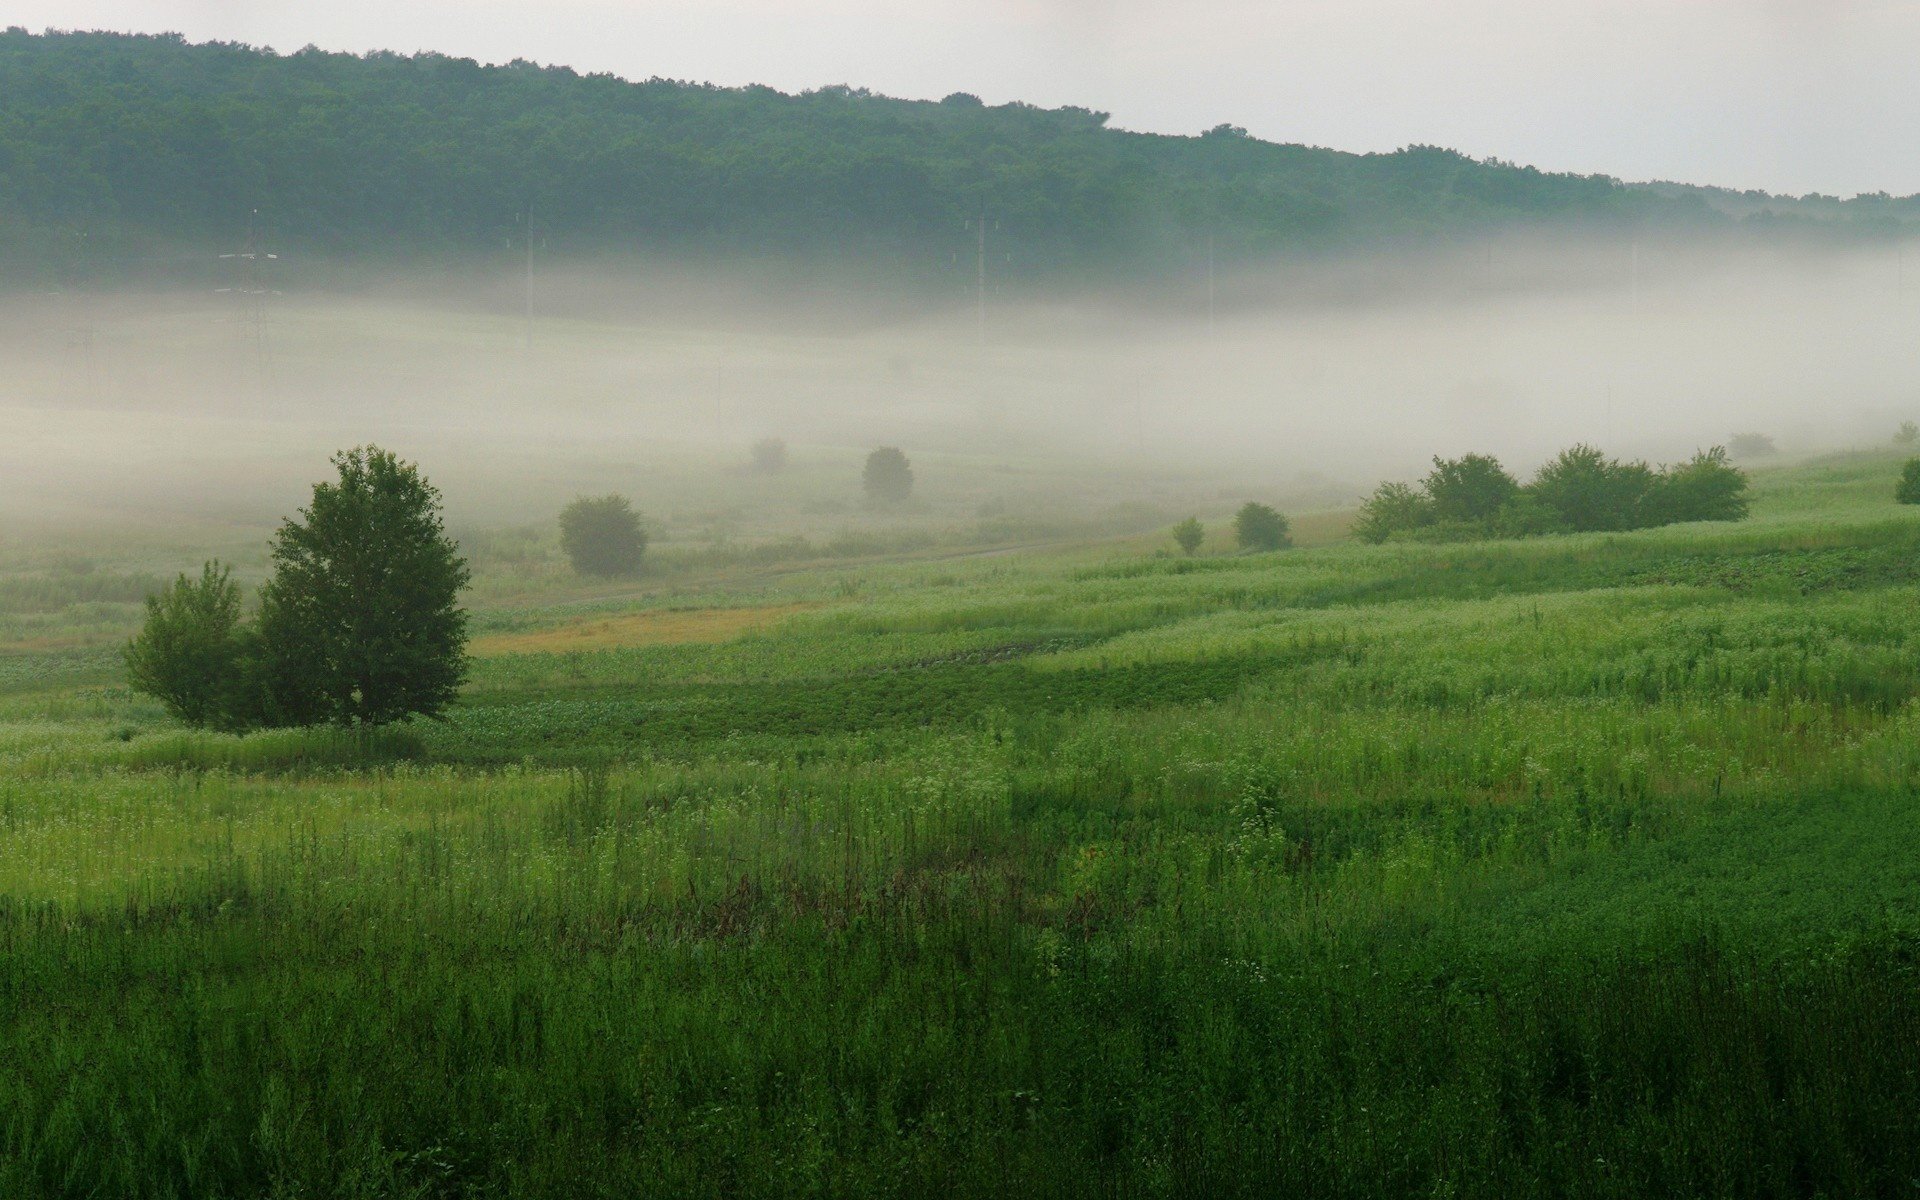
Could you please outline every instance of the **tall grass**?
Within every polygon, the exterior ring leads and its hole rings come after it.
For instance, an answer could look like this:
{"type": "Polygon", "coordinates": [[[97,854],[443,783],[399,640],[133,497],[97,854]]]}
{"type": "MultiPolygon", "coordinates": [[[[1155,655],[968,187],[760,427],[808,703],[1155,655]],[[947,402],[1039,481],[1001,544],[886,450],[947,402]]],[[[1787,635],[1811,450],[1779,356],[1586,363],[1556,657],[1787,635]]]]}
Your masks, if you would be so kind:
{"type": "Polygon", "coordinates": [[[0,1196],[1896,1196],[1920,1175],[1920,712],[1910,559],[1915,529],[1863,500],[1877,465],[1841,462],[1766,486],[1757,526],[1491,546],[1348,548],[1191,563],[1048,559],[878,567],[848,587],[796,585],[822,605],[724,644],[634,646],[488,659],[450,722],[371,735],[307,731],[238,738],[180,732],[119,692],[95,690],[10,698],[0,729],[0,1196]],[[1767,516],[1769,493],[1810,507],[1767,516]]]}

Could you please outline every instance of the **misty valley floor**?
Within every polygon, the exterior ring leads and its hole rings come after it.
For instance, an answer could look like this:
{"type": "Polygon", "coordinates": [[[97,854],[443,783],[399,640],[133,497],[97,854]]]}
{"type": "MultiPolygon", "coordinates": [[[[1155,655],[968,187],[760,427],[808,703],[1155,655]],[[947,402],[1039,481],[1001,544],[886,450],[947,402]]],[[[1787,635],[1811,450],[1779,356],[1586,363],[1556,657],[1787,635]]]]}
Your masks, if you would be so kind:
{"type": "Polygon", "coordinates": [[[365,737],[303,732],[235,738],[182,731],[117,683],[112,654],[134,612],[112,573],[5,573],[0,584],[0,1184],[1,1196],[1901,1196],[1920,1178],[1920,516],[1890,502],[1896,459],[1860,454],[1762,473],[1749,523],[1457,546],[1322,546],[1267,555],[1170,558],[1121,540],[1007,555],[821,563],[622,598],[480,563],[475,676],[449,721],[365,737]]]}

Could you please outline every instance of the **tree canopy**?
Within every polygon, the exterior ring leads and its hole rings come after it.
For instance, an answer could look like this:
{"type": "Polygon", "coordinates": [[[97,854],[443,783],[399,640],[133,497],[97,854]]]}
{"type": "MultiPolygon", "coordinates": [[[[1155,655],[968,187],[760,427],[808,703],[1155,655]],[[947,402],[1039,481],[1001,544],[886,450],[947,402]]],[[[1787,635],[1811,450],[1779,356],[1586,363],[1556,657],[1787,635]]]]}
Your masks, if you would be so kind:
{"type": "Polygon", "coordinates": [[[273,576],[260,592],[259,644],[267,709],[262,724],[378,725],[417,715],[436,717],[453,701],[466,672],[466,617],[457,600],[469,577],[468,567],[441,526],[439,495],[414,466],[375,446],[336,454],[337,482],[315,484],[311,506],[283,524],[272,547],[273,576]]]}
{"type": "MultiPolygon", "coordinates": [[[[986,104],[960,93],[937,102],[896,99],[841,85],[791,96],[763,86],[728,88],[658,79],[637,82],[523,62],[494,66],[437,54],[274,52],[237,44],[189,44],[181,36],[0,32],[0,257],[58,276],[179,260],[207,266],[208,249],[231,249],[251,218],[296,261],[508,256],[532,233],[553,253],[602,253],[609,247],[703,255],[821,254],[955,287],[971,281],[971,217],[991,215],[997,274],[1043,279],[1067,272],[1187,270],[1209,238],[1230,258],[1391,238],[1477,236],[1491,229],[1539,221],[1633,224],[1732,220],[1700,190],[1627,186],[1609,177],[1549,173],[1427,146],[1367,155],[1261,141],[1230,125],[1189,137],[1119,132],[1097,111],[986,104]]],[[[1887,219],[1920,219],[1920,202],[1861,197],[1887,219]]]]}
{"type": "Polygon", "coordinates": [[[1522,487],[1492,456],[1469,454],[1454,460],[1434,459],[1434,467],[1418,489],[1399,482],[1384,482],[1361,504],[1350,529],[1362,542],[1379,543],[1392,539],[1459,540],[1486,537],[1516,537],[1550,533],[1639,529],[1692,521],[1740,521],[1749,511],[1748,479],[1722,446],[1697,452],[1691,459],[1656,469],[1643,462],[1615,460],[1588,444],[1567,448],[1541,467],[1531,482],[1522,487]]]}
{"type": "Polygon", "coordinates": [[[625,496],[611,494],[600,497],[579,497],[564,508],[559,519],[562,547],[576,573],[606,577],[631,576],[640,570],[648,540],[639,515],[625,496]]]}
{"type": "Polygon", "coordinates": [[[915,478],[908,457],[897,447],[882,447],[870,452],[863,469],[863,490],[871,502],[890,504],[904,503],[911,496],[915,478]]]}

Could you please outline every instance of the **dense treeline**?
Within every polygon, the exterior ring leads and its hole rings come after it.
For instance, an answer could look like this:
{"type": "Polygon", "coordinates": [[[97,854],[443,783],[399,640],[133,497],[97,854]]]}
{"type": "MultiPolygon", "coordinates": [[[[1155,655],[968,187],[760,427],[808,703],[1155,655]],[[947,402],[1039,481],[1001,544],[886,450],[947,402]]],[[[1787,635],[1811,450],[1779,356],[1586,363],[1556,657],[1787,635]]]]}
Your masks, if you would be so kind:
{"type": "Polygon", "coordinates": [[[790,96],[765,87],[723,88],[654,79],[641,83],[524,63],[493,67],[439,55],[277,53],[231,44],[192,45],[177,36],[44,33],[0,32],[0,257],[27,283],[199,261],[212,246],[231,250],[254,211],[278,248],[328,260],[507,255],[521,239],[529,206],[535,238],[557,254],[615,246],[701,255],[826,254],[928,280],[972,278],[970,219],[984,211],[993,223],[996,274],[1038,279],[1093,267],[1124,271],[1188,267],[1211,234],[1221,255],[1244,256],[1394,237],[1460,237],[1541,220],[1640,226],[1729,220],[1698,194],[1627,187],[1607,177],[1551,174],[1422,146],[1376,156],[1261,142],[1228,125],[1192,138],[1111,131],[1097,111],[984,105],[966,94],[935,102],[896,100],[841,86],[790,96]]]}
{"type": "Polygon", "coordinates": [[[1618,461],[1587,444],[1571,446],[1539,469],[1531,483],[1523,485],[1490,456],[1472,453],[1451,461],[1435,457],[1432,469],[1418,488],[1397,482],[1383,482],[1361,507],[1352,529],[1362,541],[1378,543],[1393,539],[1448,541],[1572,532],[1617,531],[1697,521],[1739,521],[1748,515],[1748,479],[1720,446],[1699,453],[1686,462],[1656,469],[1641,461],[1618,461]]]}

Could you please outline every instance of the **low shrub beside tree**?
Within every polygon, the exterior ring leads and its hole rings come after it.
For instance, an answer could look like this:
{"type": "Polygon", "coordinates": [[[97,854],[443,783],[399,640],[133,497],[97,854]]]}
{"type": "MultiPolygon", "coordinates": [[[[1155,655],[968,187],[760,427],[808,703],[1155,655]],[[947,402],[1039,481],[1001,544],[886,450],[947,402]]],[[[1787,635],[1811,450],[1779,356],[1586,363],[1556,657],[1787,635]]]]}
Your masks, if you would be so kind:
{"type": "Polygon", "coordinates": [[[193,726],[226,728],[237,713],[236,692],[242,687],[241,588],[232,580],[230,569],[217,562],[207,562],[197,578],[183,574],[161,591],[145,597],[146,619],[140,633],[126,646],[125,657],[131,689],[158,699],[170,716],[193,726]]]}

